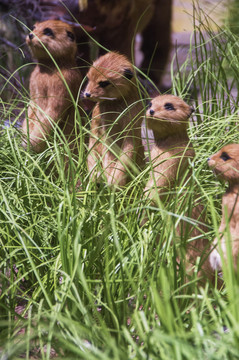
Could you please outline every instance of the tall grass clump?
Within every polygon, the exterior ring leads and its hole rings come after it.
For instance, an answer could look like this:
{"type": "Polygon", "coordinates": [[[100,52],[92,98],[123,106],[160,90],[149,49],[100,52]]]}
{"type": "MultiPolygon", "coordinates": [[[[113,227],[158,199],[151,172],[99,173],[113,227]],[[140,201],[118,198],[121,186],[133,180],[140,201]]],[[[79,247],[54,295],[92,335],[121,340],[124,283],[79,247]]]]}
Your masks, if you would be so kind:
{"type": "MultiPolygon", "coordinates": [[[[229,265],[225,271],[224,283],[221,289],[208,281],[201,282],[198,275],[201,265],[201,258],[196,259],[190,278],[187,279],[184,259],[186,244],[194,239],[189,234],[183,238],[178,237],[176,229],[181,221],[198,226],[197,222],[188,216],[188,210],[199,200],[204,206],[207,231],[201,234],[212,241],[216,235],[221,215],[221,197],[226,185],[218,182],[207,166],[207,158],[225,144],[238,141],[237,117],[239,65],[237,37],[228,30],[219,28],[213,31],[209,19],[195,8],[195,27],[187,61],[172,71],[172,93],[183,97],[189,102],[193,103],[196,110],[188,132],[196,152],[196,157],[190,164],[192,175],[183,188],[178,187],[165,204],[151,205],[142,192],[151,169],[150,164],[123,189],[115,189],[104,184],[97,185],[89,177],[86,164],[87,148],[77,159],[71,154],[69,146],[57,127],[44,152],[39,155],[21,148],[21,131],[8,119],[17,121],[26,112],[28,97],[23,93],[21,110],[16,113],[16,105],[12,99],[1,106],[0,173],[0,359],[34,358],[47,359],[54,357],[69,359],[153,359],[239,359],[238,296],[238,276],[229,265]],[[67,154],[69,166],[66,174],[62,154],[67,154]],[[146,215],[148,222],[141,225],[146,215]]],[[[89,132],[89,118],[85,113],[86,123],[79,136],[79,144],[84,144],[84,138],[89,132]]],[[[76,105],[76,124],[81,124],[81,119],[76,105]]],[[[179,65],[176,53],[174,63],[179,65]]]]}

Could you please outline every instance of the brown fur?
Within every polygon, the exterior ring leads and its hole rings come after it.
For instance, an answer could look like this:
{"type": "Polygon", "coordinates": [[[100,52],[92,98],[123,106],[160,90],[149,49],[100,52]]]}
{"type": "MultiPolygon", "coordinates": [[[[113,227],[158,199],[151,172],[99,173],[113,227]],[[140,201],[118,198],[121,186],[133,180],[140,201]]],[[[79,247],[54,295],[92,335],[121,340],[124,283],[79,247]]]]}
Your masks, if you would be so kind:
{"type": "Polygon", "coordinates": [[[214,270],[221,270],[222,266],[222,262],[218,250],[218,242],[220,241],[221,250],[226,260],[227,249],[226,251],[226,240],[228,239],[226,227],[227,223],[229,226],[230,239],[232,242],[232,252],[234,267],[237,268],[237,264],[239,248],[239,144],[228,144],[208,159],[208,163],[218,177],[228,182],[229,186],[222,199],[222,220],[219,229],[220,239],[214,239],[214,248],[210,256],[210,263],[214,270]]]}
{"type": "Polygon", "coordinates": [[[77,48],[72,27],[58,20],[49,20],[44,22],[38,23],[34,26],[32,33],[30,33],[26,40],[34,58],[38,61],[30,77],[30,95],[31,101],[28,110],[28,116],[23,122],[22,127],[22,131],[25,136],[22,146],[26,147],[29,133],[29,141],[31,146],[34,151],[39,152],[43,151],[46,145],[46,141],[51,133],[55,123],[57,123],[63,131],[69,142],[74,146],[72,142],[77,134],[74,134],[75,126],[74,115],[75,111],[69,91],[72,93],[74,100],[76,100],[80,83],[82,79],[80,72],[75,68],[76,64],[75,57],[77,48]],[[48,50],[60,69],[60,72],[46,50],[48,50]],[[53,34],[47,35],[51,30],[53,34]]]}
{"type": "Polygon", "coordinates": [[[88,84],[83,95],[89,99],[96,102],[92,115],[91,128],[91,133],[89,143],[88,168],[94,178],[102,177],[102,175],[99,169],[99,161],[104,172],[103,177],[105,177],[108,184],[116,184],[123,187],[130,179],[128,172],[133,172],[135,165],[141,168],[144,164],[144,151],[141,136],[141,128],[143,105],[140,98],[132,65],[125,56],[119,54],[111,51],[94,62],[87,75],[88,79],[88,84]],[[100,83],[108,82],[107,86],[101,87],[100,83]]]}
{"type": "MultiPolygon", "coordinates": [[[[95,28],[91,35],[103,46],[112,51],[118,51],[130,58],[132,54],[132,43],[136,33],[141,33],[142,39],[142,44],[141,49],[144,56],[142,68],[145,72],[149,70],[149,75],[158,85],[159,83],[168,58],[170,47],[172,0],[88,0],[88,5],[84,8],[79,8],[79,0],[63,0],[64,6],[58,1],[57,5],[48,0],[44,8],[49,10],[44,14],[45,18],[59,18],[72,21],[71,12],[80,24],[86,24],[95,28]],[[65,6],[70,9],[70,13],[66,10],[65,6]]],[[[89,61],[89,47],[82,44],[88,41],[87,37],[84,38],[81,30],[79,31],[80,53],[82,58],[89,61]]],[[[104,49],[100,48],[100,55],[105,53],[104,49]]],[[[45,0],[40,0],[40,4],[44,4],[45,0]]]]}
{"type": "MultiPolygon", "coordinates": [[[[156,202],[158,196],[163,203],[166,199],[166,194],[169,194],[183,180],[186,174],[185,181],[189,178],[191,174],[188,168],[188,160],[194,158],[195,153],[187,133],[189,118],[193,109],[180,98],[172,95],[159,95],[153,99],[146,114],[146,123],[149,129],[153,130],[155,142],[150,152],[150,157],[153,169],[145,189],[146,196],[150,198],[152,202],[156,202]]],[[[187,244],[186,253],[186,257],[189,264],[195,264],[197,256],[202,256],[203,265],[202,270],[210,277],[209,273],[211,271],[208,259],[205,259],[205,251],[209,245],[207,240],[200,237],[199,239],[187,244]]],[[[179,225],[177,230],[180,236],[185,237],[188,233],[190,237],[201,236],[203,231],[207,231],[206,227],[200,224],[200,230],[188,224],[184,220],[183,225],[179,225]]],[[[192,211],[187,216],[204,223],[203,210],[203,206],[198,203],[193,206],[192,211]]]]}

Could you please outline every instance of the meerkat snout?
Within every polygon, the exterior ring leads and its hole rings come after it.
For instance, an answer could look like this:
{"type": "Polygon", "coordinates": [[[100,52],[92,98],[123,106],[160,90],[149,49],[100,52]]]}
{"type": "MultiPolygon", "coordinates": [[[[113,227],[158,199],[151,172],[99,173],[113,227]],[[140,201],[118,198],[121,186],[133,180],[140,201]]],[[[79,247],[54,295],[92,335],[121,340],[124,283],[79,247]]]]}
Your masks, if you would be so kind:
{"type": "Polygon", "coordinates": [[[85,97],[89,97],[87,98],[91,97],[91,94],[90,93],[85,93],[85,97]]]}
{"type": "Polygon", "coordinates": [[[151,113],[149,114],[153,116],[155,112],[155,111],[151,109],[149,112],[151,113]]]}

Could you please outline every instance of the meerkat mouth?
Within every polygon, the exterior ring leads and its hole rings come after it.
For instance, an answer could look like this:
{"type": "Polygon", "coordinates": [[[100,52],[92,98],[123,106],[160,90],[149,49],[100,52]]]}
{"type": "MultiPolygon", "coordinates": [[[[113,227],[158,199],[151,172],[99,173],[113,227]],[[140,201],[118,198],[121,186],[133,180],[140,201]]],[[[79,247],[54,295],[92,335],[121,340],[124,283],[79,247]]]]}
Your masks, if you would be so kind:
{"type": "Polygon", "coordinates": [[[152,120],[154,120],[160,122],[173,122],[177,123],[177,121],[173,120],[169,119],[171,118],[166,118],[160,117],[160,118],[156,116],[155,117],[153,116],[147,116],[147,119],[152,120]]]}
{"type": "Polygon", "coordinates": [[[159,117],[147,116],[148,120],[153,120],[164,123],[169,123],[178,125],[183,124],[188,124],[188,120],[181,120],[179,119],[175,120],[175,119],[159,117]]]}
{"type": "Polygon", "coordinates": [[[103,97],[99,97],[100,100],[109,100],[114,101],[112,100],[117,100],[117,98],[103,97]]]}

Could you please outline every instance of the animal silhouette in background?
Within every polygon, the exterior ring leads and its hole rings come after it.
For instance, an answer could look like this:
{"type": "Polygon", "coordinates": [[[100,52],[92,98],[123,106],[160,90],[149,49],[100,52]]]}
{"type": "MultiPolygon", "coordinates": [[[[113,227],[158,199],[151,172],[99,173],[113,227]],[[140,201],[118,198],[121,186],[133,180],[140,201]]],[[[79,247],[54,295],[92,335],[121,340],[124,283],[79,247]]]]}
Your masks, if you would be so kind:
{"type": "MultiPolygon", "coordinates": [[[[173,196],[177,186],[181,186],[188,180],[191,175],[189,160],[193,160],[195,153],[187,132],[190,117],[194,109],[177,96],[166,94],[153,98],[146,113],[146,126],[153,131],[154,137],[154,144],[150,151],[150,158],[152,169],[144,192],[151,202],[156,204],[158,197],[162,202],[166,202],[167,196],[173,196]]],[[[198,227],[188,224],[186,220],[181,220],[177,228],[178,235],[182,238],[186,238],[198,237],[198,239],[188,242],[186,246],[186,256],[187,262],[190,266],[195,264],[198,256],[202,258],[202,267],[199,275],[207,276],[213,280],[212,271],[208,260],[209,248],[209,241],[204,237],[202,237],[203,232],[207,230],[203,213],[203,205],[195,201],[191,210],[185,215],[201,223],[198,227]]],[[[186,200],[178,200],[179,203],[186,200]]]]}
{"type": "Polygon", "coordinates": [[[227,241],[230,241],[231,255],[232,253],[234,267],[237,268],[238,255],[239,249],[239,144],[230,144],[223,147],[216,153],[211,156],[208,160],[209,166],[218,177],[218,178],[227,182],[229,186],[222,198],[222,217],[219,229],[220,238],[215,238],[212,251],[210,257],[210,262],[213,269],[220,271],[222,268],[222,260],[220,254],[219,247],[221,248],[223,256],[227,261],[227,241]]]}
{"type": "Polygon", "coordinates": [[[139,169],[144,166],[144,150],[141,137],[141,125],[144,108],[139,92],[135,75],[132,64],[125,56],[115,52],[111,52],[102,56],[94,62],[87,74],[88,82],[84,92],[84,97],[96,103],[92,113],[91,130],[89,144],[88,167],[92,177],[97,181],[101,178],[106,179],[107,183],[113,185],[124,186],[132,177],[135,172],[135,168],[139,169]]]}
{"type": "Polygon", "coordinates": [[[32,31],[27,37],[26,41],[31,51],[33,57],[37,63],[30,77],[30,103],[28,107],[28,115],[24,120],[22,126],[22,130],[24,137],[22,145],[26,148],[29,140],[29,145],[34,151],[39,152],[43,151],[46,146],[46,141],[48,140],[56,123],[63,132],[71,146],[72,150],[76,149],[76,143],[74,143],[74,139],[77,135],[75,123],[75,108],[74,103],[77,99],[79,88],[82,78],[81,74],[76,67],[75,57],[77,49],[74,32],[71,26],[59,20],[47,20],[47,21],[36,23],[32,31]]]}
{"type": "MultiPolygon", "coordinates": [[[[92,29],[91,36],[101,45],[107,49],[113,51],[118,51],[126,56],[134,62],[134,55],[132,52],[132,44],[136,33],[140,33],[142,38],[141,48],[143,55],[143,60],[140,68],[158,85],[160,84],[162,75],[168,59],[170,49],[172,6],[172,0],[88,0],[84,1],[74,0],[40,0],[37,2],[32,0],[32,13],[31,10],[31,1],[27,0],[27,6],[24,7],[24,0],[21,0],[22,9],[18,6],[13,9],[18,15],[22,11],[26,18],[26,7],[28,10],[28,26],[34,18],[36,22],[51,19],[57,19],[68,22],[74,26],[78,44],[79,42],[78,64],[82,66],[82,75],[91,61],[88,35],[82,30],[77,23],[89,25],[87,29],[92,29]]],[[[99,49],[99,56],[104,54],[105,50],[101,46],[99,49]]]]}

